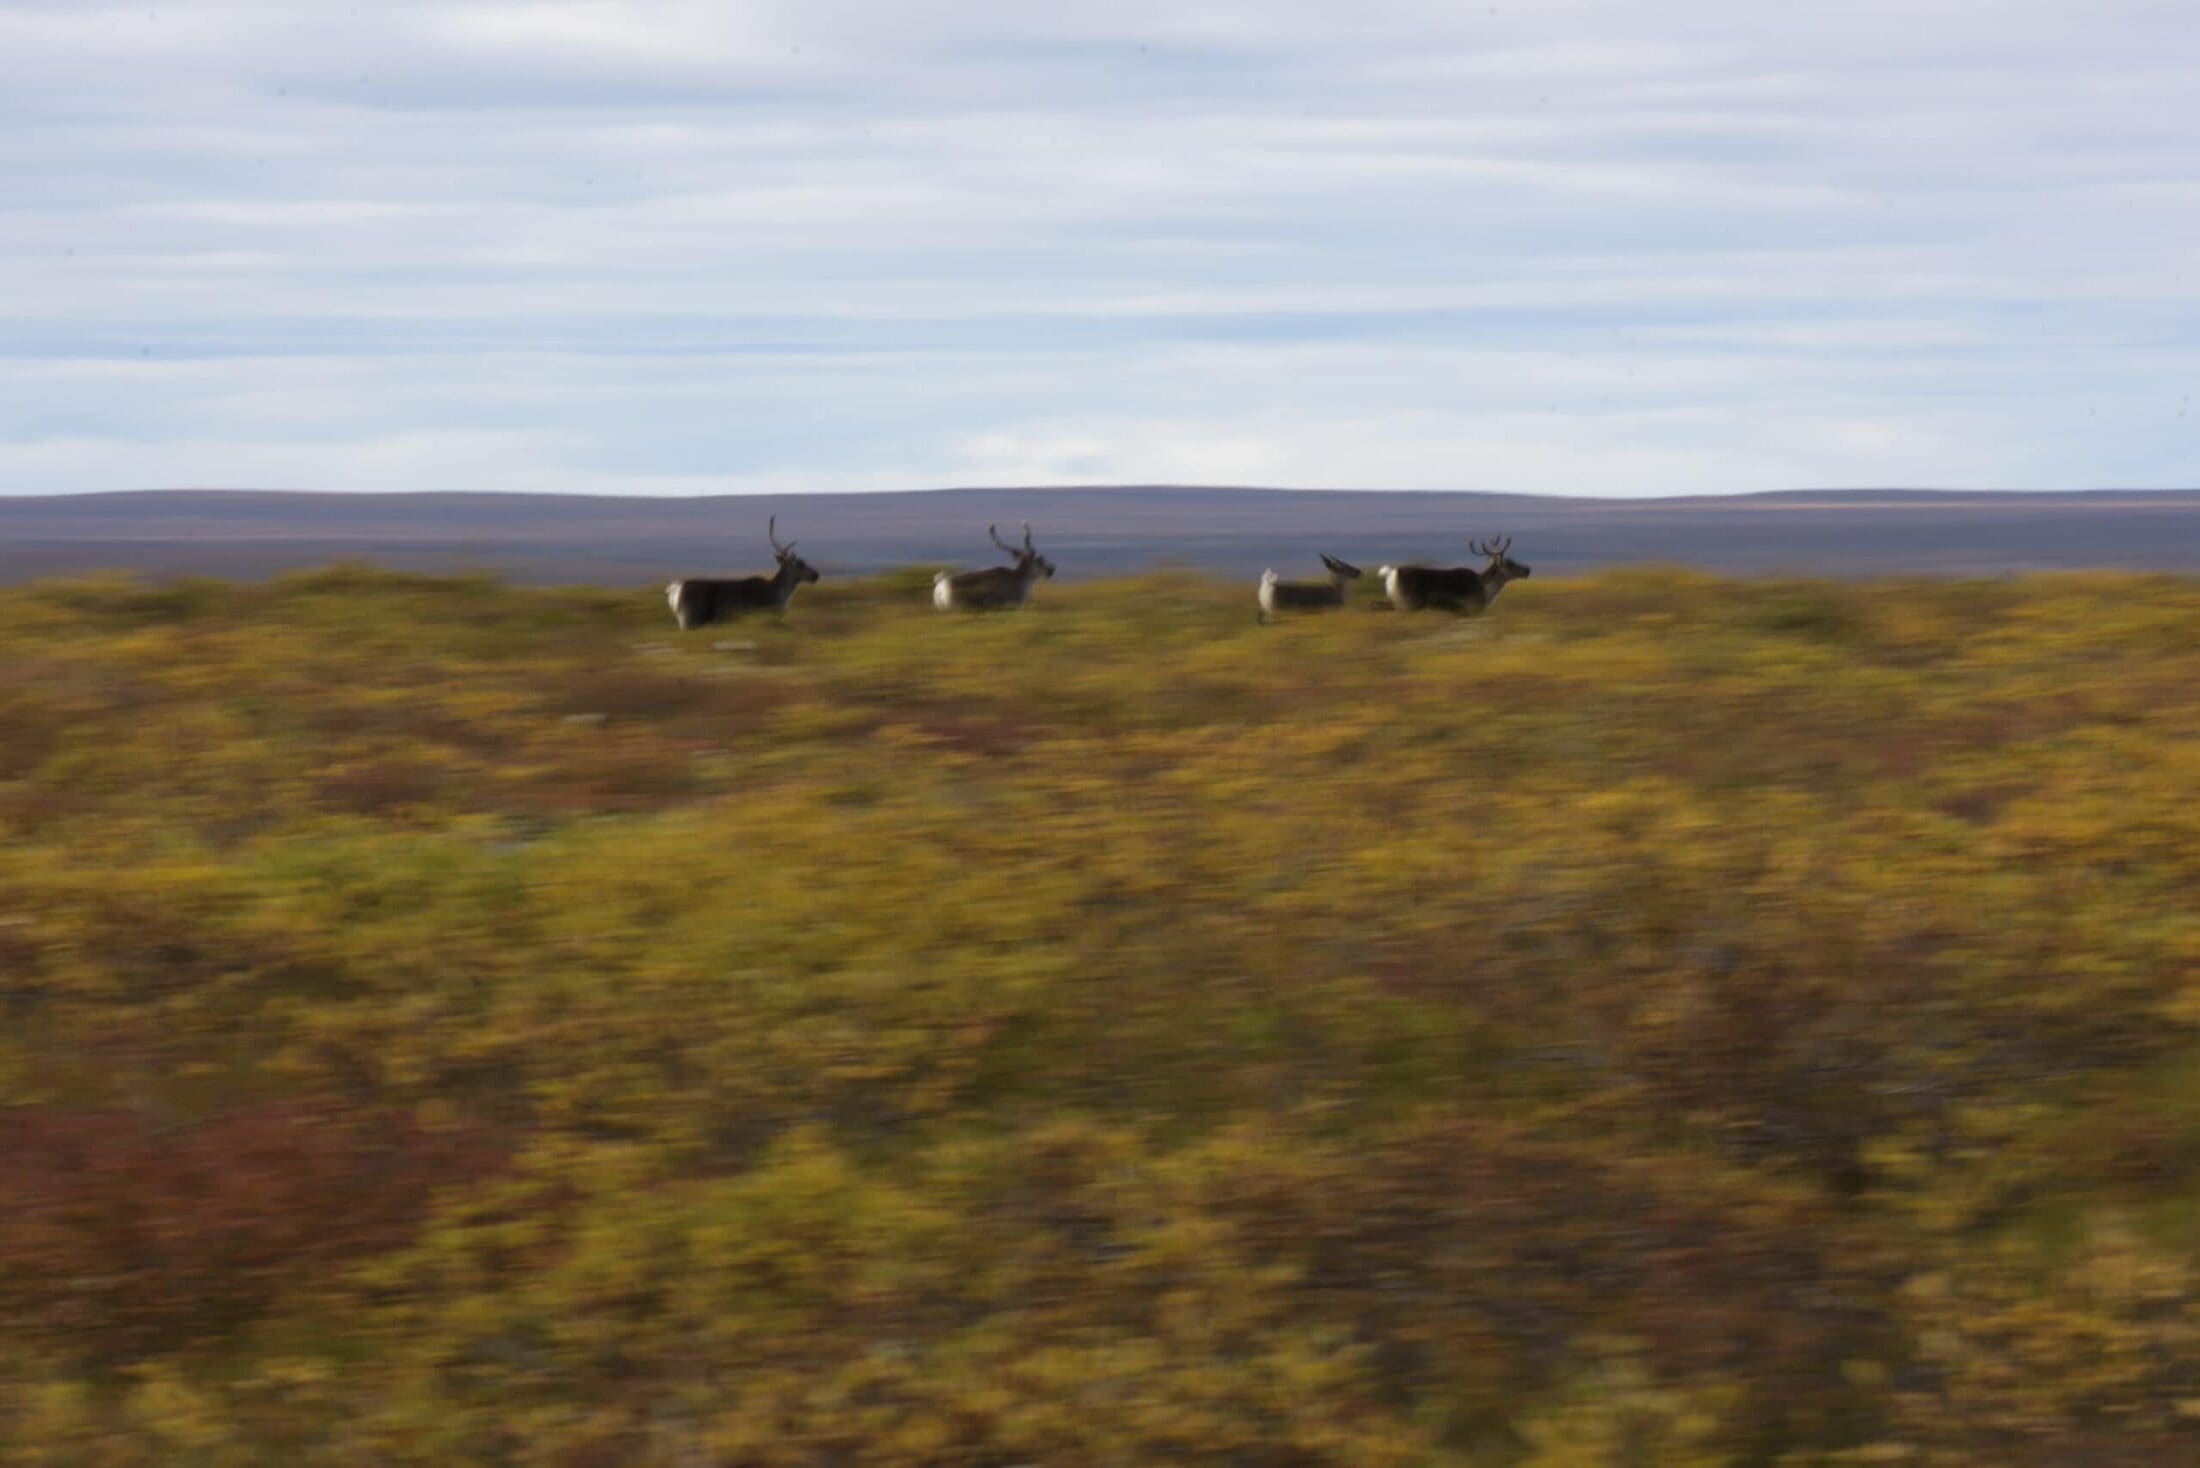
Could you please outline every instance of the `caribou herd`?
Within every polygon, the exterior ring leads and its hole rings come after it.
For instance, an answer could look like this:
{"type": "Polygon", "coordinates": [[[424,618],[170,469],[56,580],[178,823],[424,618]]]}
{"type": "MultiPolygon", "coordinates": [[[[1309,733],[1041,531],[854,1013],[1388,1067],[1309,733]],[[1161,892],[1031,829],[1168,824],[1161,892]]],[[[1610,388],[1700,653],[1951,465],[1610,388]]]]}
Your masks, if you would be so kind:
{"type": "MultiPolygon", "coordinates": [[[[1371,603],[1370,609],[1472,613],[1486,609],[1509,582],[1530,576],[1530,567],[1509,557],[1510,537],[1469,545],[1486,563],[1480,567],[1434,567],[1418,564],[1384,564],[1375,572],[1387,602],[1371,603]]],[[[668,583],[665,596],[681,629],[685,632],[758,610],[782,614],[799,585],[820,580],[818,571],[794,554],[794,544],[777,541],[775,516],[766,530],[778,563],[775,572],[734,579],[688,578],[668,583]]],[[[995,524],[987,528],[993,544],[1009,558],[1009,564],[957,573],[941,572],[933,580],[933,605],[941,611],[982,611],[1017,607],[1027,601],[1037,580],[1053,578],[1056,565],[1034,547],[1031,526],[1025,521],[1020,545],[1001,539],[995,524]]],[[[1265,624],[1281,613],[1338,610],[1347,604],[1350,582],[1362,576],[1358,568],[1324,553],[1320,558],[1329,575],[1321,581],[1285,581],[1269,568],[1258,582],[1259,620],[1265,624]]]]}

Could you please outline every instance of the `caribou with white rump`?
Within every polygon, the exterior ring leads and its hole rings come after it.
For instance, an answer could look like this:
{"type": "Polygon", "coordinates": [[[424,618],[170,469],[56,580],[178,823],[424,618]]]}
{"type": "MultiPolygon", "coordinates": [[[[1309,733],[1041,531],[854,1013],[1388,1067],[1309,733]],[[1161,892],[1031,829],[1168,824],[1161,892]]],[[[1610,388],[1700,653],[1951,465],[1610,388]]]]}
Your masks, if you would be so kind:
{"type": "Polygon", "coordinates": [[[1335,610],[1344,606],[1348,593],[1348,583],[1363,574],[1358,568],[1323,553],[1320,558],[1329,573],[1329,579],[1321,582],[1280,580],[1273,568],[1264,570],[1258,590],[1259,621],[1265,625],[1277,612],[1335,610]]]}
{"type": "Polygon", "coordinates": [[[1500,541],[1470,543],[1470,550],[1489,559],[1484,568],[1435,568],[1416,565],[1384,565],[1377,570],[1392,608],[1401,611],[1431,609],[1476,613],[1490,606],[1507,583],[1530,576],[1531,567],[1509,558],[1510,536],[1500,541]]]}
{"type": "Polygon", "coordinates": [[[989,610],[1019,606],[1027,600],[1034,581],[1055,575],[1055,565],[1034,549],[1029,522],[1023,522],[1023,542],[1020,548],[1000,539],[996,525],[989,525],[989,535],[997,547],[1012,558],[1013,565],[954,574],[942,572],[935,577],[933,601],[938,610],[989,610]]]}
{"type": "Polygon", "coordinates": [[[751,612],[768,610],[781,614],[799,585],[820,580],[818,572],[794,553],[794,542],[783,545],[776,540],[776,516],[768,522],[768,535],[778,562],[775,573],[735,579],[690,578],[671,582],[666,587],[667,600],[683,632],[751,612]]]}

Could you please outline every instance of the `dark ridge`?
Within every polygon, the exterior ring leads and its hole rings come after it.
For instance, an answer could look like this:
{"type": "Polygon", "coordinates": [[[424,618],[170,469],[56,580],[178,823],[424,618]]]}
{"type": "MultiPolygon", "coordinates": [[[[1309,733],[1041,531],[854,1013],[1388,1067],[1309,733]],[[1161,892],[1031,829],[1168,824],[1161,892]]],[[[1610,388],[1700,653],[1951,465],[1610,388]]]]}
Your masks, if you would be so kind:
{"type": "Polygon", "coordinates": [[[1517,552],[1543,575],[1646,560],[1738,573],[1982,575],[2051,567],[2200,571],[2200,490],[1944,491],[1899,488],[1795,490],[1745,496],[1618,500],[1489,493],[1152,485],[666,498],[431,492],[368,494],[240,490],[164,490],[0,499],[0,582],[100,570],[254,578],[344,558],[421,571],[489,570],[523,582],[638,583],[766,566],[765,520],[772,515],[825,575],[860,574],[902,564],[992,565],[986,524],[1032,520],[1039,544],[1069,577],[1117,574],[1173,562],[1231,575],[1311,569],[1323,550],[1370,567],[1392,560],[1464,561],[1469,538],[1512,534],[1517,552]]]}

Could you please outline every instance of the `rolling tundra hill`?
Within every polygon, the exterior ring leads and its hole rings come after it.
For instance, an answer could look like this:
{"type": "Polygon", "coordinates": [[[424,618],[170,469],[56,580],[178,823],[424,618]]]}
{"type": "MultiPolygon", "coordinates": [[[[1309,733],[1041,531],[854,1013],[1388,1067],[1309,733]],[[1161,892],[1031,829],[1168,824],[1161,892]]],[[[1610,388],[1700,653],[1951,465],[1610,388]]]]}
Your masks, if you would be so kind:
{"type": "Polygon", "coordinates": [[[986,523],[1029,520],[1066,577],[1120,574],[1171,561],[1233,576],[1313,565],[1319,550],[1371,565],[1394,559],[1462,560],[1468,539],[1510,533],[1521,556],[1547,575],[1646,560],[1738,573],[1788,572],[1849,577],[1888,573],[1985,574],[2076,565],[2161,570],[2200,570],[2200,490],[2056,492],[1845,490],[1634,500],[1473,493],[1129,486],[665,499],[486,493],[341,494],[287,491],[170,490],[0,499],[0,582],[102,569],[251,578],[344,558],[415,570],[491,570],[522,582],[628,584],[767,565],[764,525],[770,515],[827,575],[858,574],[904,564],[989,564],[986,523]]]}

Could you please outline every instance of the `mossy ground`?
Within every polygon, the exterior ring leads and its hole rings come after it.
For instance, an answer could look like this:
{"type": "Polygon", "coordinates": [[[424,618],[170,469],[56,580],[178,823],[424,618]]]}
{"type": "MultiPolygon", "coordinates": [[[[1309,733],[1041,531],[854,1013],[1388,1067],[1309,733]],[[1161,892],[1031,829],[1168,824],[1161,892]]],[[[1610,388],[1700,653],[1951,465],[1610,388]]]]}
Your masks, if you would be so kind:
{"type": "Polygon", "coordinates": [[[0,595],[0,1462],[1145,1463],[2193,1462],[2200,1447],[2200,1186],[2200,582],[2120,575],[1865,583],[1737,582],[1660,569],[1524,583],[1473,621],[1361,611],[1257,627],[1251,590],[1183,575],[1046,587],[1017,615],[941,618],[917,575],[805,588],[787,618],[680,635],[649,591],[539,590],[341,567],[260,584],[51,581],[0,595]]]}

